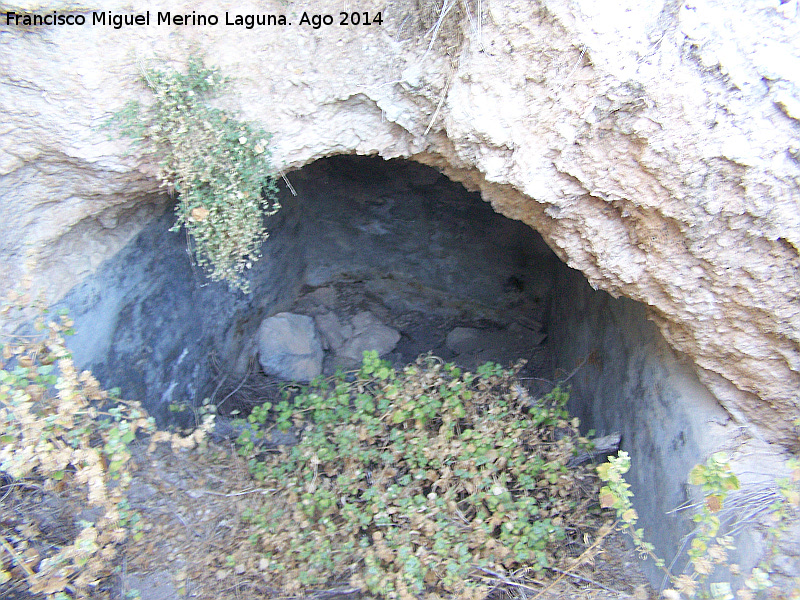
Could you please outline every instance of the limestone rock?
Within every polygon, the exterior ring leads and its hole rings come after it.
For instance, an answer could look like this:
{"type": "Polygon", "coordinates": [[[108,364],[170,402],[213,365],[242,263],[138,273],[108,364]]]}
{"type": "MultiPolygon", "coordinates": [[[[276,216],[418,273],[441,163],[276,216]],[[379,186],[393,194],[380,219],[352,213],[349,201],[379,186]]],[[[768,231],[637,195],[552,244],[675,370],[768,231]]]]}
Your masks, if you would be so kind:
{"type": "MultiPolygon", "coordinates": [[[[413,31],[419,18],[410,2],[397,4],[406,14],[373,28],[291,28],[291,34],[273,35],[227,27],[179,30],[156,26],[118,31],[108,27],[5,29],[0,61],[8,73],[20,59],[36,67],[0,89],[4,139],[0,151],[0,279],[14,283],[27,274],[55,300],[129,241],[168,201],[157,182],[157,158],[129,152],[125,141],[111,141],[98,125],[132,98],[147,100],[137,80],[143,60],[165,55],[177,66],[198,50],[238,85],[222,100],[271,133],[273,159],[291,178],[291,170],[332,154],[378,154],[386,158],[407,157],[430,165],[481,194],[497,211],[535,227],[564,262],[583,272],[593,287],[642,302],[670,345],[693,360],[698,375],[732,416],[768,439],[789,441],[800,387],[800,219],[799,70],[800,24],[798,2],[699,1],[684,5],[635,0],[614,6],[583,0],[505,0],[486,7],[479,38],[464,24],[465,40],[452,75],[452,59],[413,31]]],[[[314,10],[336,15],[339,2],[320,0],[314,10]]],[[[123,0],[108,0],[103,8],[120,13],[130,9],[123,0]]],[[[174,12],[191,13],[192,1],[175,2],[174,12]]]]}
{"type": "Polygon", "coordinates": [[[265,318],[258,331],[257,338],[259,361],[265,373],[289,380],[307,382],[321,374],[323,354],[322,346],[314,325],[314,320],[307,316],[289,313],[279,313],[273,316],[265,318]]]}
{"type": "Polygon", "coordinates": [[[339,356],[352,362],[361,363],[364,351],[377,351],[380,356],[388,353],[393,350],[400,338],[400,333],[396,330],[383,324],[371,313],[367,311],[363,311],[354,316],[352,320],[353,326],[353,335],[343,345],[338,353],[339,356]]]}

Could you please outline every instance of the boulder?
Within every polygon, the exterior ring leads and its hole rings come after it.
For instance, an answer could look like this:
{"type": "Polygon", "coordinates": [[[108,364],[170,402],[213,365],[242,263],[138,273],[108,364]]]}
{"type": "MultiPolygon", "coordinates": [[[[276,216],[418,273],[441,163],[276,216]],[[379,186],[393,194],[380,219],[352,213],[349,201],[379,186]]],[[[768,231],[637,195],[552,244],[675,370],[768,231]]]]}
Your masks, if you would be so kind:
{"type": "Polygon", "coordinates": [[[357,363],[361,363],[364,351],[377,351],[379,355],[387,354],[393,350],[400,338],[400,333],[396,330],[383,324],[371,312],[363,311],[354,316],[352,320],[353,330],[353,335],[345,341],[338,353],[339,357],[357,363]]]}
{"type": "Polygon", "coordinates": [[[265,373],[289,380],[307,382],[322,373],[323,348],[312,318],[307,316],[283,312],[264,319],[257,333],[257,341],[259,361],[265,373]]]}

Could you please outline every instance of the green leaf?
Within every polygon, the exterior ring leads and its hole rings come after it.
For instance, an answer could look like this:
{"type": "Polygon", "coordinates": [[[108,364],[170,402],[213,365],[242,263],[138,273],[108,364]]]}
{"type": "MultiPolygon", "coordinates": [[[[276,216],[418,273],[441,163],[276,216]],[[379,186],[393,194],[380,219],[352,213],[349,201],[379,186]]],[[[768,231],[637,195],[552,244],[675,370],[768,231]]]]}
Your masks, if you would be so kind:
{"type": "Polygon", "coordinates": [[[635,510],[630,508],[623,512],[621,516],[622,520],[627,523],[632,524],[637,521],[638,516],[635,510]]]}
{"type": "Polygon", "coordinates": [[[701,485],[705,484],[707,480],[705,476],[705,466],[701,465],[697,465],[690,470],[689,480],[692,485],[701,485]]]}

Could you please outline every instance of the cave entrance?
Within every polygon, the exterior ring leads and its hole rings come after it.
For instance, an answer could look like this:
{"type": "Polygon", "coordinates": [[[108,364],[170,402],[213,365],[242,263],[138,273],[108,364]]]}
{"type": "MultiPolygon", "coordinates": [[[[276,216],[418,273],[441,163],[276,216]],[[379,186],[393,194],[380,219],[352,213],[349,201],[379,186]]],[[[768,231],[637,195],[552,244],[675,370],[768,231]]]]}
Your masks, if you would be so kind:
{"type": "Polygon", "coordinates": [[[324,347],[319,368],[325,373],[353,366],[365,344],[377,344],[385,358],[403,365],[426,351],[473,368],[486,360],[507,364],[523,357],[527,362],[521,376],[533,395],[547,392],[557,380],[570,380],[572,413],[600,435],[618,432],[634,461],[630,476],[642,525],[651,535],[662,556],[675,556],[687,527],[682,516],[670,512],[686,500],[686,474],[713,446],[707,423],[726,421],[726,415],[694,374],[693,365],[668,347],[640,304],[592,289],[582,274],[565,266],[532,228],[495,213],[489,204],[431,168],[409,161],[342,155],[317,161],[289,175],[297,196],[281,190],[282,210],[267,224],[272,237],[263,245],[263,257],[250,272],[252,294],[231,293],[224,284],[209,283],[189,259],[185,237],[168,232],[175,218],[169,213],[148,224],[137,238],[92,277],[74,288],[65,300],[79,331],[71,344],[78,364],[91,369],[106,387],[120,386],[125,397],[140,400],[163,425],[170,420],[170,404],[196,404],[220,391],[220,373],[231,382],[253,370],[258,349],[257,334],[265,318],[287,312],[312,321],[324,347]]]}
{"type": "MultiPolygon", "coordinates": [[[[298,289],[287,311],[313,318],[325,349],[323,372],[330,375],[337,367],[352,368],[359,364],[363,350],[375,350],[396,365],[408,364],[427,351],[471,369],[489,360],[506,364],[522,358],[528,361],[523,373],[531,381],[551,373],[544,321],[549,305],[557,259],[533,229],[499,215],[475,193],[470,193],[429,167],[403,160],[388,161],[361,156],[341,156],[315,162],[292,176],[298,199],[285,198],[287,226],[301,248],[298,289]]],[[[303,379],[302,369],[293,377],[285,373],[286,378],[303,379]]]]}

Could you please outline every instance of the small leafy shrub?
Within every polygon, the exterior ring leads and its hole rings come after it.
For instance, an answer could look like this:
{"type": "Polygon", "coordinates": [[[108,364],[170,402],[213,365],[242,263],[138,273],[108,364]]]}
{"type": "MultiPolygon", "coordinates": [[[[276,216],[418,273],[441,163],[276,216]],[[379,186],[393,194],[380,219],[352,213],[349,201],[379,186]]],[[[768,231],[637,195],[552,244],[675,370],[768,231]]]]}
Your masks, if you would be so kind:
{"type": "Polygon", "coordinates": [[[659,568],[664,568],[664,561],[654,555],[654,546],[644,540],[644,530],[635,528],[638,520],[638,514],[632,506],[630,498],[634,497],[629,485],[624,479],[624,475],[630,468],[630,455],[625,451],[619,451],[618,456],[610,456],[605,463],[597,467],[597,471],[600,478],[605,484],[600,488],[600,503],[603,508],[614,509],[623,529],[627,531],[634,543],[639,554],[643,556],[650,556],[659,568]]]}
{"type": "Polygon", "coordinates": [[[254,476],[276,492],[271,502],[250,518],[256,530],[251,539],[264,554],[265,569],[287,594],[348,579],[351,586],[385,596],[411,599],[428,590],[482,598],[488,589],[471,579],[477,566],[500,571],[525,567],[537,573],[566,559],[567,524],[571,531],[595,527],[586,510],[597,487],[588,467],[567,470],[566,464],[578,446],[589,442],[577,434],[578,419],[570,419],[563,406],[568,394],[559,390],[532,406],[520,401],[514,370],[488,363],[475,376],[432,357],[422,357],[399,373],[373,353],[365,353],[364,364],[353,382],[339,375],[328,382],[318,381],[273,406],[267,403],[252,412],[238,442],[254,476]],[[272,453],[259,452],[259,444],[270,428],[293,429],[302,437],[297,445],[272,453]]]}
{"type": "MultiPolygon", "coordinates": [[[[733,537],[721,534],[721,522],[718,515],[729,492],[740,488],[738,478],[731,472],[727,455],[721,451],[709,457],[706,464],[695,465],[690,473],[689,480],[692,485],[701,486],[704,498],[701,510],[692,517],[696,525],[689,552],[690,562],[695,572],[697,585],[702,586],[714,571],[717,565],[728,564],[728,551],[735,549],[733,537]]],[[[709,587],[711,598],[733,598],[729,584],[710,583],[709,587]]],[[[690,586],[686,590],[687,595],[694,589],[690,586]]]]}
{"type": "MultiPolygon", "coordinates": [[[[64,336],[72,332],[72,323],[65,313],[48,322],[40,315],[34,326],[41,335],[6,339],[0,348],[0,472],[3,477],[3,501],[0,505],[1,551],[0,582],[12,586],[15,580],[32,593],[43,593],[52,598],[88,597],[99,576],[109,571],[119,545],[131,534],[141,536],[139,517],[126,503],[125,492],[131,480],[128,446],[139,431],[153,431],[154,424],[137,403],[120,401],[115,392],[104,392],[88,371],[77,372],[64,342],[64,336]],[[70,516],[57,533],[34,516],[41,513],[42,507],[25,508],[37,503],[62,508],[70,516]],[[71,519],[79,510],[86,513],[79,522],[71,519]]],[[[3,307],[4,313],[30,301],[14,294],[12,300],[3,307]]]]}
{"type": "Polygon", "coordinates": [[[227,83],[216,68],[208,68],[199,59],[190,59],[185,74],[175,70],[150,68],[143,70],[142,79],[153,95],[153,102],[147,109],[132,101],[111,120],[120,127],[121,133],[141,143],[159,159],[161,181],[180,195],[174,232],[184,225],[193,242],[196,260],[214,281],[223,280],[244,291],[250,291],[243,274],[260,256],[260,246],[267,237],[263,221],[265,215],[274,215],[279,209],[268,151],[269,135],[257,127],[238,121],[220,109],[210,107],[206,102],[227,83]]]}
{"type": "Polygon", "coordinates": [[[652,558],[655,564],[666,573],[675,589],[664,592],[667,598],[684,596],[688,598],[705,597],[732,600],[730,584],[723,582],[706,585],[708,578],[714,570],[713,563],[727,563],[728,550],[733,549],[733,539],[727,536],[718,536],[720,523],[714,513],[719,511],[729,490],[738,488],[738,480],[730,471],[723,453],[718,453],[710,457],[706,465],[698,465],[691,472],[690,479],[693,484],[703,486],[705,501],[702,511],[694,516],[694,520],[698,525],[694,533],[689,554],[693,572],[676,576],[669,572],[664,561],[656,555],[652,544],[644,540],[644,530],[636,527],[638,516],[630,501],[633,495],[623,475],[630,469],[630,456],[624,451],[620,451],[617,457],[610,457],[606,463],[598,467],[598,474],[605,484],[600,491],[601,506],[614,509],[623,528],[632,538],[640,555],[652,558]]]}
{"type": "MultiPolygon", "coordinates": [[[[701,488],[704,499],[692,518],[695,524],[688,552],[691,573],[675,575],[668,571],[663,560],[655,554],[653,545],[644,540],[644,530],[636,527],[638,516],[630,501],[633,495],[623,475],[630,469],[630,456],[621,450],[617,457],[609,457],[608,461],[597,468],[599,477],[604,483],[600,491],[601,507],[614,509],[623,529],[627,531],[642,556],[648,556],[666,573],[674,588],[665,591],[664,596],[670,600],[699,597],[717,600],[733,600],[734,596],[730,583],[724,581],[714,582],[711,578],[719,567],[739,575],[740,567],[730,561],[730,552],[735,549],[734,537],[723,534],[723,523],[720,516],[730,492],[740,488],[739,480],[730,468],[727,455],[722,452],[713,453],[704,464],[695,465],[689,475],[689,482],[701,488]]],[[[779,482],[780,492],[768,508],[775,524],[769,533],[773,539],[773,553],[782,524],[800,507],[800,461],[793,459],[789,465],[793,470],[793,478],[779,482]]],[[[756,594],[772,586],[769,576],[770,567],[767,561],[752,569],[744,581],[744,586],[735,593],[740,600],[752,600],[756,594]]]]}

